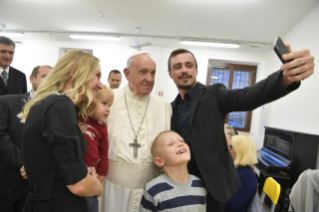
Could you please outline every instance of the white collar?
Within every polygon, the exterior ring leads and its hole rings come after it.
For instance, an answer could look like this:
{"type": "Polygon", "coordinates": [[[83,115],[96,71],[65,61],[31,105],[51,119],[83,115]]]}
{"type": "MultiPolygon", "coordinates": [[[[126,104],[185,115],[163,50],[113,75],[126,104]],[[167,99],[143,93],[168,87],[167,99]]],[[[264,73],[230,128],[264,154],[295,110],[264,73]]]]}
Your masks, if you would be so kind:
{"type": "Polygon", "coordinates": [[[130,88],[129,83],[124,87],[124,89],[125,91],[129,97],[134,99],[135,98],[142,101],[146,101],[149,95],[142,97],[140,97],[133,93],[130,88]]]}
{"type": "Polygon", "coordinates": [[[32,92],[32,89],[30,92],[30,99],[33,99],[34,95],[32,92]]]}
{"type": "Polygon", "coordinates": [[[0,67],[0,74],[2,77],[2,72],[5,70],[7,73],[9,77],[9,72],[10,66],[9,66],[5,69],[4,69],[0,67]]]}

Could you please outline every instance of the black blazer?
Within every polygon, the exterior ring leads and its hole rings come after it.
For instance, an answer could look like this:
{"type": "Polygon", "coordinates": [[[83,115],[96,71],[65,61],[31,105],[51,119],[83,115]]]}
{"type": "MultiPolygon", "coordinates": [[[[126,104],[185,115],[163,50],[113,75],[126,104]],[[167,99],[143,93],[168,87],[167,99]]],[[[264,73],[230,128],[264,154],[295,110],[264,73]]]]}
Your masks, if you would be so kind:
{"type": "MultiPolygon", "coordinates": [[[[29,97],[28,92],[27,94],[13,95],[6,95],[0,97],[0,189],[0,200],[12,196],[13,192],[21,192],[24,186],[16,188],[18,183],[22,178],[20,172],[21,167],[24,165],[23,160],[21,147],[22,143],[23,124],[17,116],[17,114],[21,112],[22,108],[25,104],[29,97]]],[[[27,185],[29,181],[23,179],[27,185]]]]}
{"type": "MultiPolygon", "coordinates": [[[[226,116],[229,112],[236,111],[245,111],[252,110],[264,104],[283,97],[291,91],[299,87],[300,83],[294,83],[286,89],[281,86],[278,79],[283,72],[279,71],[274,73],[267,78],[252,86],[243,89],[233,90],[229,90],[222,84],[217,84],[206,86],[199,83],[196,87],[192,100],[191,107],[189,131],[189,137],[190,145],[193,156],[198,168],[200,177],[204,182],[209,194],[215,199],[220,202],[227,202],[231,197],[241,186],[231,157],[227,145],[224,133],[224,124],[226,116]]],[[[176,118],[177,98],[172,102],[173,114],[171,121],[171,126],[172,130],[176,130],[176,118]]],[[[193,166],[189,168],[190,174],[198,175],[193,166]]]]}
{"type": "Polygon", "coordinates": [[[0,96],[8,94],[22,94],[27,93],[27,84],[26,75],[22,72],[10,66],[9,71],[9,76],[8,80],[7,87],[5,85],[1,77],[0,75],[0,96]]]}

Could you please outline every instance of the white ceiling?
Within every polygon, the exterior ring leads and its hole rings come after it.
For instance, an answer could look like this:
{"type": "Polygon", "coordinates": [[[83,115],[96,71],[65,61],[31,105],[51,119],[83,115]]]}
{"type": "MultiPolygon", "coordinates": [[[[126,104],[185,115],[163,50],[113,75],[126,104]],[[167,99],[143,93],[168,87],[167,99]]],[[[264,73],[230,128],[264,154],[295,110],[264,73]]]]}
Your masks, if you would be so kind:
{"type": "Polygon", "coordinates": [[[0,0],[0,23],[7,25],[7,31],[21,31],[26,32],[25,38],[41,36],[33,32],[49,31],[53,32],[51,37],[42,39],[69,39],[66,34],[54,34],[59,33],[84,32],[98,34],[116,34],[123,35],[119,44],[133,43],[134,27],[142,28],[141,42],[149,41],[158,46],[164,46],[178,44],[181,39],[189,38],[199,40],[205,40],[236,41],[252,43],[253,42],[271,44],[277,36],[282,36],[286,33],[303,18],[319,5],[319,0],[0,0]],[[105,17],[100,18],[99,13],[105,17]]]}

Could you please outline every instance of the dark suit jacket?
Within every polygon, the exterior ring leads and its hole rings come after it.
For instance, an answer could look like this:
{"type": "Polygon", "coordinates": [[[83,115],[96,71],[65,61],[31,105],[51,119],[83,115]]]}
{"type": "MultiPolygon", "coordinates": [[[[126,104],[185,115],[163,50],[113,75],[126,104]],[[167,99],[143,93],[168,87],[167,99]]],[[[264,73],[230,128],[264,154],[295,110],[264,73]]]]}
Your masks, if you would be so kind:
{"type": "MultiPolygon", "coordinates": [[[[227,202],[231,197],[241,186],[231,157],[227,145],[224,133],[224,124],[226,116],[229,112],[236,111],[243,111],[252,110],[264,104],[272,101],[284,96],[293,90],[299,87],[300,83],[294,83],[285,90],[279,83],[279,78],[282,72],[280,71],[274,73],[264,80],[254,85],[247,88],[235,90],[229,90],[222,84],[217,84],[206,86],[199,83],[196,87],[192,100],[191,107],[189,131],[189,137],[190,145],[193,156],[191,160],[195,160],[199,171],[199,174],[194,167],[189,167],[189,173],[197,175],[203,180],[210,195],[219,202],[227,202]]],[[[172,131],[176,129],[176,112],[177,104],[176,99],[172,102],[173,114],[171,122],[172,131]]]]}
{"type": "Polygon", "coordinates": [[[27,84],[26,75],[22,72],[10,66],[9,71],[9,76],[8,80],[7,87],[5,85],[1,77],[0,81],[0,96],[8,94],[22,94],[27,93],[27,84]]]}
{"type": "MultiPolygon", "coordinates": [[[[13,195],[13,192],[18,192],[22,193],[21,189],[29,187],[24,185],[20,188],[16,188],[18,183],[22,178],[20,172],[21,167],[24,165],[22,157],[22,152],[21,148],[22,142],[23,124],[17,116],[17,114],[21,112],[22,108],[25,104],[29,97],[29,93],[25,94],[15,95],[6,95],[0,97],[0,189],[0,201],[8,198],[13,195]]],[[[25,184],[29,184],[28,181],[23,179],[25,184]]]]}

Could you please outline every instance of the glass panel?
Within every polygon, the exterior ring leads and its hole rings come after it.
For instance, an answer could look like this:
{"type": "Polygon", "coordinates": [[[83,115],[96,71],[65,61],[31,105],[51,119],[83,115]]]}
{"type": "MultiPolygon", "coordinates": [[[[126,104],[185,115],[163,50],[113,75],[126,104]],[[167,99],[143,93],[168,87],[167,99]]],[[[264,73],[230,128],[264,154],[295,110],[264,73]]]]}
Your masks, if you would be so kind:
{"type": "Polygon", "coordinates": [[[228,89],[229,82],[230,68],[228,67],[213,67],[211,77],[211,83],[209,84],[221,83],[225,85],[228,89]]]}
{"type": "Polygon", "coordinates": [[[241,128],[245,128],[245,124],[246,120],[247,112],[233,112],[229,113],[228,125],[229,124],[234,127],[241,128]]]}
{"type": "MultiPolygon", "coordinates": [[[[251,70],[249,69],[245,69],[235,68],[233,78],[232,89],[239,89],[244,88],[249,86],[251,81],[251,70]]],[[[229,113],[229,118],[228,122],[231,126],[239,128],[245,128],[247,115],[247,112],[231,112],[233,113],[229,113]]]]}
{"type": "Polygon", "coordinates": [[[251,74],[250,76],[251,70],[247,69],[238,69],[237,67],[234,71],[232,89],[239,89],[244,88],[249,86],[251,79],[251,74]]]}

